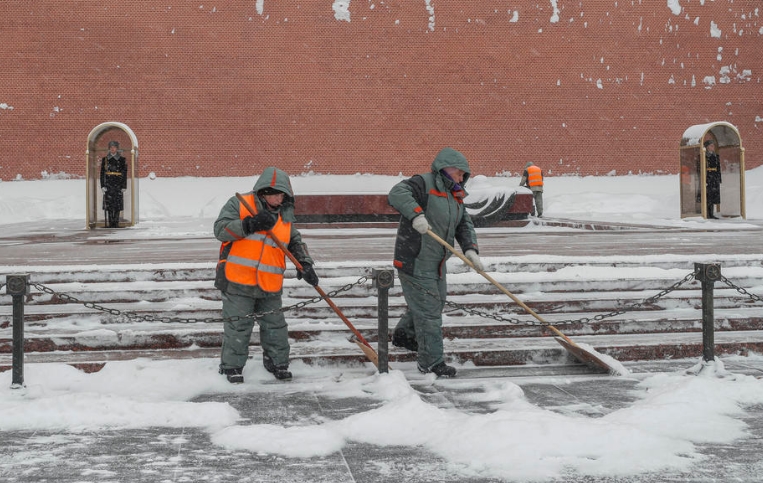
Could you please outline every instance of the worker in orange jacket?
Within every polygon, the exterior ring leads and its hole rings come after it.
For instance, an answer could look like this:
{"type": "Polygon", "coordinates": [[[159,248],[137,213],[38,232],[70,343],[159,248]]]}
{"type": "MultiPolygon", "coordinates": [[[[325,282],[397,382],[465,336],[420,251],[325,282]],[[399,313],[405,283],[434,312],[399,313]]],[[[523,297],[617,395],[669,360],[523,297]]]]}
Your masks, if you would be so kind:
{"type": "Polygon", "coordinates": [[[524,186],[529,188],[533,194],[535,208],[534,209],[533,215],[537,214],[538,218],[542,217],[543,211],[543,174],[541,168],[537,167],[533,162],[528,162],[525,167],[522,177],[520,181],[520,186],[524,186]]]}
{"type": "Polygon", "coordinates": [[[231,197],[221,211],[214,225],[214,235],[222,242],[216,276],[215,285],[222,293],[224,328],[220,370],[231,383],[243,383],[243,368],[248,358],[250,337],[255,320],[259,325],[264,368],[280,380],[290,380],[293,374],[288,370],[290,349],[287,324],[282,311],[282,291],[284,275],[286,269],[285,254],[271,237],[281,241],[302,265],[297,277],[316,287],[319,280],[313,268],[313,262],[299,232],[294,226],[294,196],[288,175],[280,169],[269,167],[264,170],[251,191],[243,196],[256,213],[251,213],[237,197],[231,197]]]}

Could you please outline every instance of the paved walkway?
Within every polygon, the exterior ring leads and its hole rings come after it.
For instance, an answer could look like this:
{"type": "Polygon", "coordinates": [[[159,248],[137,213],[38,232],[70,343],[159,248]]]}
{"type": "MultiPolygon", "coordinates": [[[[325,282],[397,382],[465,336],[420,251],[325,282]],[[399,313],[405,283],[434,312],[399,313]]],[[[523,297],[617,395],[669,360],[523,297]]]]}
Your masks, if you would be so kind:
{"type": "MultiPolygon", "coordinates": [[[[497,256],[547,255],[560,256],[631,256],[669,254],[678,255],[724,255],[763,254],[763,220],[738,222],[732,220],[707,223],[707,229],[679,229],[672,227],[620,225],[564,220],[544,219],[541,223],[571,227],[584,226],[590,229],[539,232],[507,227],[478,229],[481,256],[497,256]],[[724,223],[745,225],[744,229],[728,229],[724,223]]],[[[187,235],[189,221],[179,221],[176,226],[168,223],[161,232],[145,230],[149,225],[123,229],[85,230],[80,222],[65,220],[42,228],[30,223],[6,225],[0,234],[0,264],[10,266],[193,262],[216,262],[220,244],[211,234],[199,236],[200,229],[197,225],[192,235],[187,235]]],[[[318,261],[369,260],[392,260],[395,232],[393,228],[359,228],[334,230],[321,227],[300,227],[313,257],[318,261]]]]}
{"type": "MultiPolygon", "coordinates": [[[[363,483],[394,482],[427,483],[431,482],[490,483],[507,480],[463,476],[439,457],[422,448],[388,447],[350,442],[340,451],[324,457],[288,458],[242,451],[230,451],[211,443],[209,434],[202,429],[151,429],[87,432],[26,431],[0,432],[0,480],[6,483],[71,482],[300,482],[363,483]]],[[[647,373],[681,371],[692,367],[697,360],[680,360],[671,362],[628,364],[633,376],[625,377],[557,372],[554,368],[513,367],[462,370],[460,379],[430,381],[418,375],[412,365],[400,365],[423,400],[439,407],[456,409],[466,413],[483,413],[491,411],[487,403],[464,397],[465,393],[483,391],[486,380],[507,380],[519,385],[530,403],[557,412],[595,418],[633,404],[633,388],[647,373]]],[[[203,395],[197,401],[228,402],[253,424],[272,424],[280,426],[319,419],[341,419],[373,408],[375,401],[316,392],[296,379],[291,383],[275,383],[251,392],[203,395]]],[[[763,469],[763,407],[753,407],[741,418],[749,427],[750,437],[727,445],[700,445],[700,451],[709,458],[695,465],[690,473],[664,472],[617,478],[568,476],[551,482],[622,483],[662,483],[759,482],[763,469]]],[[[739,374],[763,375],[763,363],[725,363],[727,371],[739,374]]],[[[522,435],[506,435],[517,439],[522,435]]],[[[353,377],[351,370],[344,377],[353,377]]]]}

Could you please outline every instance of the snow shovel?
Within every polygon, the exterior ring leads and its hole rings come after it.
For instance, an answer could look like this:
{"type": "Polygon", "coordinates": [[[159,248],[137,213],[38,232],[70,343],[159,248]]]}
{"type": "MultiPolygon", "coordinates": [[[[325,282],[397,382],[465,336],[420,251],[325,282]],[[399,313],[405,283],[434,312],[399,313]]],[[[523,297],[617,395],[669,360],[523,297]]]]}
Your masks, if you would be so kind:
{"type": "MultiPolygon", "coordinates": [[[[317,284],[314,288],[349,328],[355,336],[351,340],[357,344],[365,354],[368,359],[378,368],[378,355],[368,342],[346,317],[327,295],[317,284]]],[[[288,249],[272,232],[272,230],[267,230],[268,235],[291,261],[299,271],[303,271],[303,266],[288,249]]],[[[236,196],[253,217],[257,213],[240,193],[236,193],[236,196]]]]}
{"type": "Polygon", "coordinates": [[[546,321],[514,295],[485,272],[475,267],[473,263],[430,229],[426,233],[490,282],[543,324],[546,327],[557,335],[556,340],[561,345],[576,358],[580,361],[588,365],[594,365],[607,370],[609,372],[617,374],[618,370],[612,367],[594,353],[579,346],[555,327],[546,321]]]}

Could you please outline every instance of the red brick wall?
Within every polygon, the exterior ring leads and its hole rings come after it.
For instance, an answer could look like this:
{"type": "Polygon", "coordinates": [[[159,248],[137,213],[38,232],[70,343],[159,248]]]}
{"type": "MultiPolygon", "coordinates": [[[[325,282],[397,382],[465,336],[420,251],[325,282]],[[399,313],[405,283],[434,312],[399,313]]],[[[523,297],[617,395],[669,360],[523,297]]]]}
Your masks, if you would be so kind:
{"type": "Polygon", "coordinates": [[[682,11],[674,15],[666,1],[563,1],[433,0],[405,1],[351,0],[348,21],[336,19],[331,0],[290,1],[260,0],[213,2],[123,0],[101,1],[3,1],[0,11],[0,180],[41,178],[41,172],[84,175],[87,134],[103,121],[125,122],[136,134],[140,145],[140,176],[223,176],[256,174],[266,165],[276,165],[295,175],[301,172],[411,174],[425,170],[439,149],[448,144],[466,153],[475,174],[517,173],[531,159],[551,174],[676,173],[680,136],[689,125],[726,120],[740,129],[749,169],[763,164],[763,25],[760,1],[679,1],[682,11]],[[730,68],[729,82],[721,82],[723,68],[730,68]],[[711,35],[711,20],[718,26],[719,36],[711,35]],[[707,76],[716,78],[715,86],[702,83],[707,76]]]}

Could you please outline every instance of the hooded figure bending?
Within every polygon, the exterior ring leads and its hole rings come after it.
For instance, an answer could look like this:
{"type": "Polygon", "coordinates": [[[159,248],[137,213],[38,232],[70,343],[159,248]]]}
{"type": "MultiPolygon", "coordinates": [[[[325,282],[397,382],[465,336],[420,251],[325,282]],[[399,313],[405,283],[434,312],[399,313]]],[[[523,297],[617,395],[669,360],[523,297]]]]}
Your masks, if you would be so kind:
{"type": "Polygon", "coordinates": [[[452,253],[426,233],[429,229],[451,245],[457,240],[466,257],[479,269],[483,270],[479,256],[475,229],[472,221],[463,204],[466,193],[464,186],[470,175],[470,168],[463,154],[447,146],[439,152],[431,165],[431,172],[414,176],[395,185],[388,194],[388,203],[401,214],[394,251],[394,265],[397,269],[407,308],[394,330],[392,341],[393,345],[417,352],[418,369],[423,373],[432,372],[438,376],[455,377],[456,369],[445,364],[443,357],[442,315],[447,293],[446,262],[452,253]]]}
{"type": "Polygon", "coordinates": [[[313,262],[299,232],[294,226],[294,196],[288,175],[284,171],[268,166],[257,180],[252,191],[243,196],[254,210],[254,215],[234,195],[224,206],[214,224],[215,237],[222,242],[215,285],[222,293],[224,327],[220,371],[232,383],[243,383],[243,368],[247,361],[250,338],[255,320],[259,323],[264,368],[280,380],[291,380],[292,374],[288,371],[290,349],[287,324],[281,308],[283,280],[286,268],[285,255],[271,237],[278,238],[304,267],[297,277],[316,287],[319,279],[312,266],[313,262]]]}

